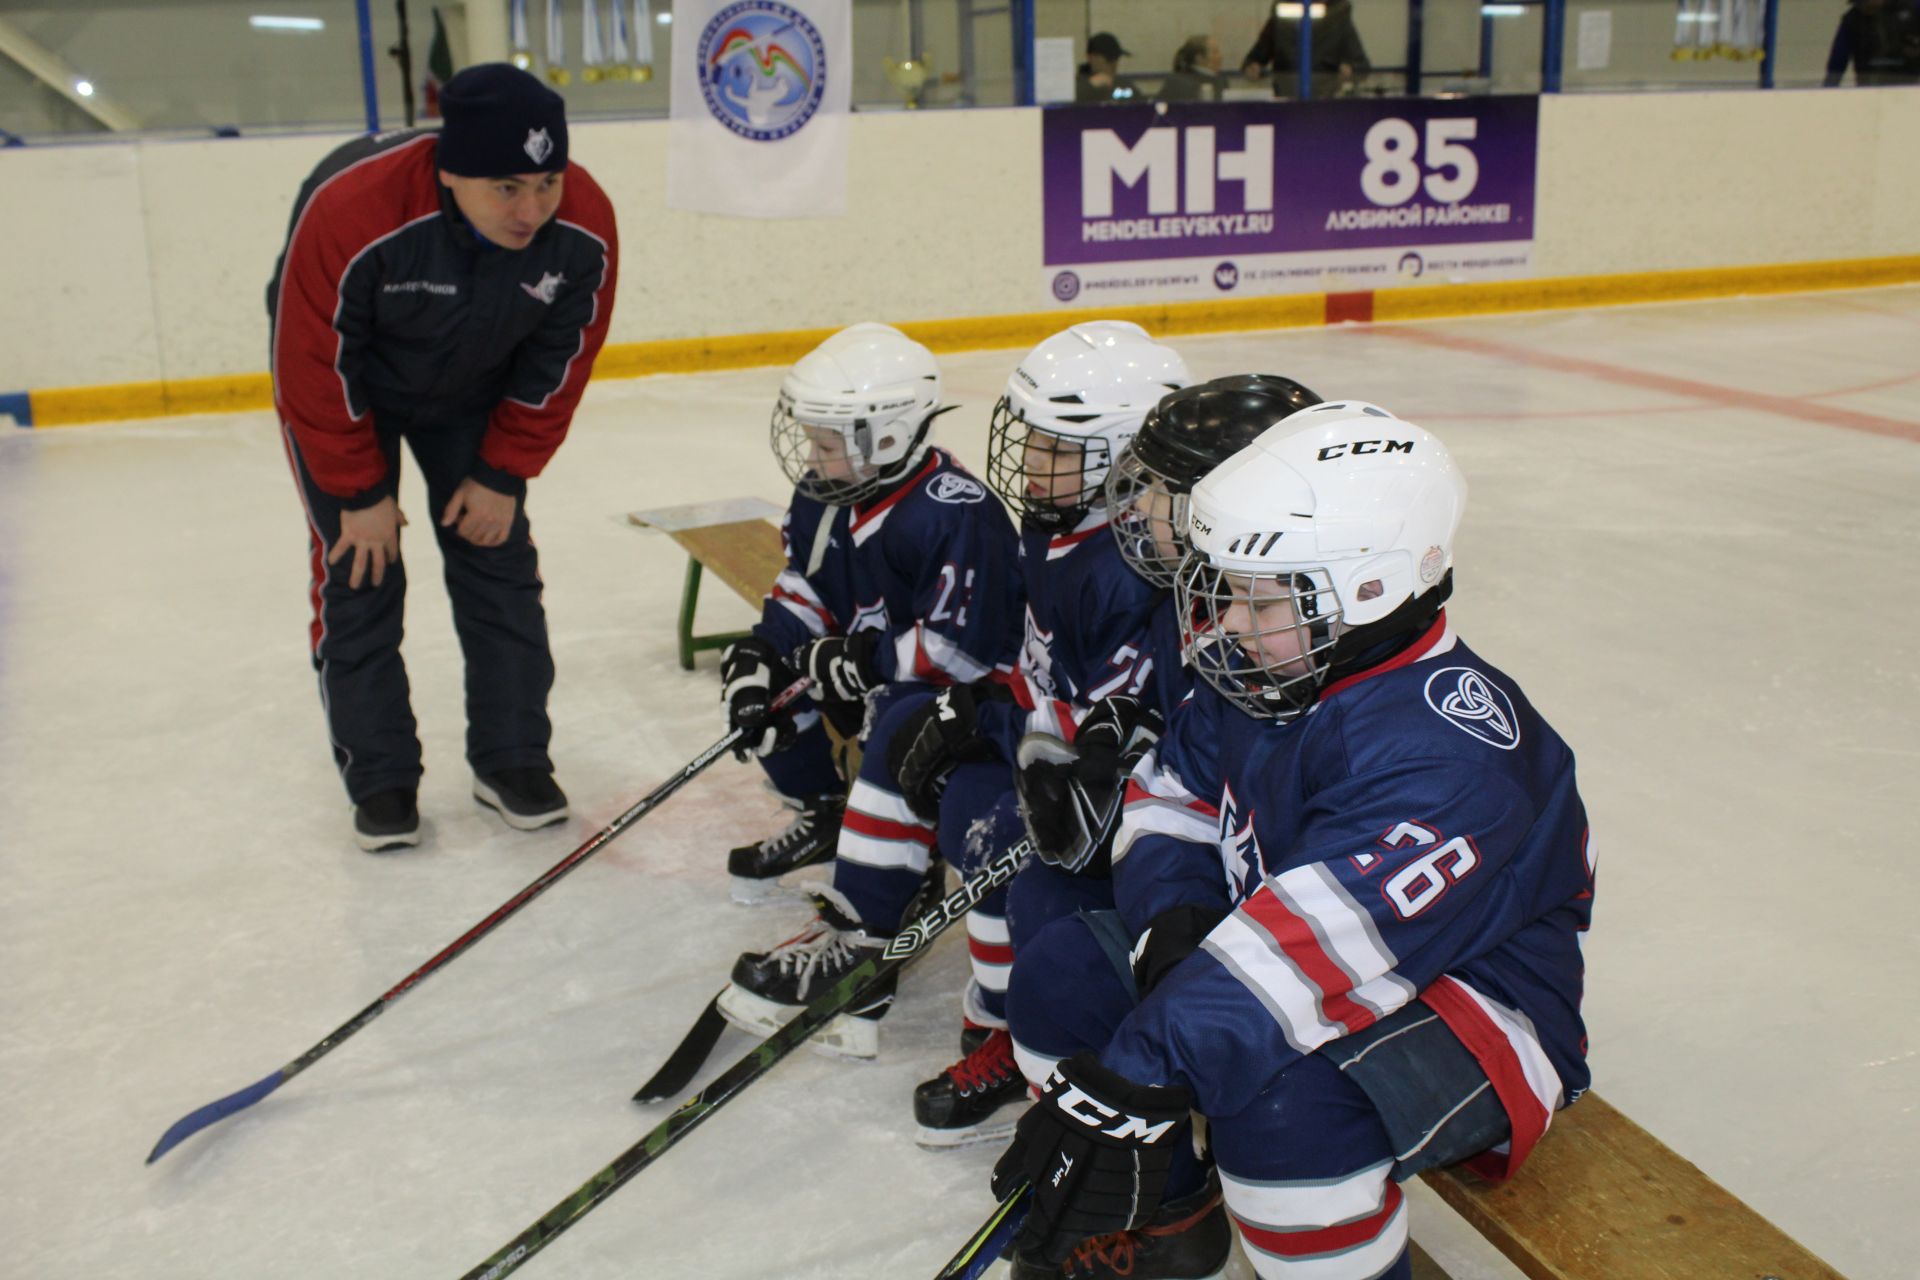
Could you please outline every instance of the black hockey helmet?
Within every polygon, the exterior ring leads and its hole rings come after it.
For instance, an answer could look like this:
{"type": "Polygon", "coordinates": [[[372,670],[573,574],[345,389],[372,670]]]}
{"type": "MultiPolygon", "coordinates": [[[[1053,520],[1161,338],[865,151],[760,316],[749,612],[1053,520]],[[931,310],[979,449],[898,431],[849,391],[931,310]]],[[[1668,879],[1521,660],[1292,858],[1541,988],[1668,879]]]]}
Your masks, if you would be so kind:
{"type": "Polygon", "coordinates": [[[1323,398],[1292,378],[1273,374],[1236,374],[1175,391],[1163,397],[1145,419],[1136,437],[1113,465],[1107,479],[1106,504],[1122,554],[1137,574],[1158,585],[1170,587],[1185,550],[1186,497],[1194,484],[1273,425],[1296,411],[1321,403],[1323,398]]]}

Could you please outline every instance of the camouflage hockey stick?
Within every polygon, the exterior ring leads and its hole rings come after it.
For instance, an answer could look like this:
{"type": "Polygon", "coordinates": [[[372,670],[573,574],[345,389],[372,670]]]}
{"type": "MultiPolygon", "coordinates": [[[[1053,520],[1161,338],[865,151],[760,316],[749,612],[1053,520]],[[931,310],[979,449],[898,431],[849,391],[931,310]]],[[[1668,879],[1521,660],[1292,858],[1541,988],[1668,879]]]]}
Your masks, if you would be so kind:
{"type": "MultiPolygon", "coordinates": [[[[745,732],[736,728],[706,749],[674,776],[630,808],[356,1015],[298,1057],[257,1082],[195,1110],[174,1123],[160,1138],[145,1161],[151,1164],[188,1137],[226,1117],[259,1102],[353,1036],[424,979],[447,964],[639,820],[737,744],[745,732]]],[[[782,691],[770,705],[771,712],[781,709],[805,693],[813,682],[803,677],[782,691]]]]}
{"type": "Polygon", "coordinates": [[[930,943],[988,894],[1010,881],[1032,849],[1025,839],[967,879],[940,903],[905,926],[878,955],[862,961],[807,1005],[793,1019],[743,1056],[626,1150],[512,1240],[463,1276],[461,1280],[495,1280],[512,1272],[563,1233],[816,1032],[929,947],[930,943]]]}

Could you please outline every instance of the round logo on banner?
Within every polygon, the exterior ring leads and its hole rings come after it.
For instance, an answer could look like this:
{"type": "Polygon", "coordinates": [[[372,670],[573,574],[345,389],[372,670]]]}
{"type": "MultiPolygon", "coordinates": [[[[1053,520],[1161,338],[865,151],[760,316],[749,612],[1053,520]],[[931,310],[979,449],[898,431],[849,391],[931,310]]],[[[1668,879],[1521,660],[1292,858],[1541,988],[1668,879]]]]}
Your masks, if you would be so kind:
{"type": "Polygon", "coordinates": [[[1231,261],[1223,261],[1216,265],[1213,271],[1213,282],[1220,291],[1229,291],[1236,287],[1239,282],[1239,272],[1236,264],[1231,261]]]}
{"type": "Polygon", "coordinates": [[[1052,280],[1051,291],[1056,300],[1063,302],[1070,302],[1078,296],[1081,288],[1081,282],[1075,271],[1063,270],[1056,274],[1052,280]]]}
{"type": "Polygon", "coordinates": [[[712,115],[732,132],[753,141],[773,141],[788,137],[804,126],[820,106],[825,88],[826,54],[820,31],[798,10],[774,0],[742,0],[720,10],[700,34],[696,47],[703,97],[712,115]]]}

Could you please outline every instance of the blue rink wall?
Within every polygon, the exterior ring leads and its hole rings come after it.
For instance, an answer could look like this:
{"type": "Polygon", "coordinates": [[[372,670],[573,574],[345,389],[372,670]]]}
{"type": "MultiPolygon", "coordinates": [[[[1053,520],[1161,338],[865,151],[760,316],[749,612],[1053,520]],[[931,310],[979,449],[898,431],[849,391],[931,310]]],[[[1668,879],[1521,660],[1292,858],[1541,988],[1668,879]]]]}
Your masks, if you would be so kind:
{"type": "MultiPolygon", "coordinates": [[[[1331,276],[1319,293],[1112,309],[1166,333],[1265,328],[1903,283],[1920,277],[1920,89],[1552,96],[1541,99],[1533,278],[1490,285],[1432,284],[1376,293],[1351,290],[1331,276]]],[[[939,350],[1028,345],[1061,324],[1067,309],[1050,309],[1041,284],[1040,113],[1030,109],[856,115],[851,122],[850,214],[839,219],[762,221],[686,213],[665,208],[666,121],[588,122],[576,126],[573,152],[610,193],[622,222],[623,266],[612,331],[595,376],[615,377],[789,361],[827,331],[867,317],[897,322],[939,350]]],[[[0,228],[10,249],[0,311],[0,414],[33,427],[267,405],[265,288],[298,183],[341,134],[268,138],[10,149],[0,153],[0,228]]]]}

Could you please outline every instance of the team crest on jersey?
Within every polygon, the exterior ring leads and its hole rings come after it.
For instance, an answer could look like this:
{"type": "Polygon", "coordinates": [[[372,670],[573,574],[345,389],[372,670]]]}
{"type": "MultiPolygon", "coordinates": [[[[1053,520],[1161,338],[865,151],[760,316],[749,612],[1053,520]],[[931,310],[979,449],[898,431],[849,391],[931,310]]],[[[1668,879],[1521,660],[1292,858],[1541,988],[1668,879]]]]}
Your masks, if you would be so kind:
{"type": "Polygon", "coordinates": [[[871,630],[885,633],[891,629],[885,599],[881,598],[870,604],[857,606],[854,616],[847,630],[848,634],[871,630]]]}
{"type": "Polygon", "coordinates": [[[1234,901],[1239,902],[1250,896],[1258,886],[1262,876],[1262,856],[1254,826],[1254,814],[1250,810],[1242,819],[1230,785],[1225,785],[1222,792],[1218,833],[1218,847],[1226,876],[1234,888],[1234,901]]]}
{"type": "Polygon", "coordinates": [[[985,488],[977,481],[968,476],[954,472],[941,472],[928,483],[928,493],[934,500],[953,505],[975,504],[986,498],[985,488]]]}
{"type": "Polygon", "coordinates": [[[1428,704],[1448,722],[1477,739],[1501,750],[1513,750],[1519,745],[1520,731],[1516,713],[1508,695],[1479,671],[1466,667],[1448,667],[1434,673],[1426,681],[1425,694],[1428,704]]]}

